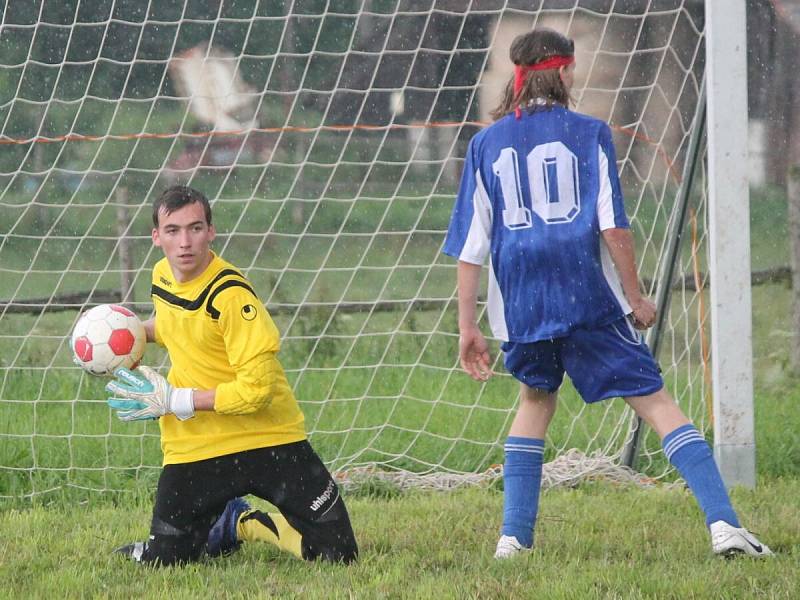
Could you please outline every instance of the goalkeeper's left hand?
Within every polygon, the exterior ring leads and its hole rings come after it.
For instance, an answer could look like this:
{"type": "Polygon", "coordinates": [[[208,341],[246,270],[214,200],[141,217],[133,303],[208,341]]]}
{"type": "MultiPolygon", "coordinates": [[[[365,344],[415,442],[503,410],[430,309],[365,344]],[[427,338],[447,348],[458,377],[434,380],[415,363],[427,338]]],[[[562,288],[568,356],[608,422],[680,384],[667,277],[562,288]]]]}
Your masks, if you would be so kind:
{"type": "Polygon", "coordinates": [[[185,420],[194,417],[193,388],[175,388],[162,376],[149,367],[141,366],[137,372],[122,368],[115,371],[115,379],[106,386],[106,391],[113,395],[107,400],[110,407],[117,410],[117,416],[124,421],[156,419],[167,414],[175,414],[178,419],[185,420]]]}

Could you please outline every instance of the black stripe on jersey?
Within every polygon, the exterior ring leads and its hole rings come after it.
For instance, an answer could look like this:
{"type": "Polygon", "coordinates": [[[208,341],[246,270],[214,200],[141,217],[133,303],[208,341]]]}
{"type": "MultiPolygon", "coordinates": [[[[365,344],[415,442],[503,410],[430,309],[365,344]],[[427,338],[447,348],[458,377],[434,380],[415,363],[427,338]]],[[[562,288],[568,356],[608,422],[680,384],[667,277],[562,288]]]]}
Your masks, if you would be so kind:
{"type": "Polygon", "coordinates": [[[220,292],[231,287],[241,287],[247,290],[258,300],[257,296],[253,289],[246,282],[235,280],[230,280],[224,282],[217,287],[211,295],[210,295],[206,304],[206,310],[213,320],[217,320],[220,315],[220,311],[213,306],[213,301],[220,292]]]}
{"type": "Polygon", "coordinates": [[[244,279],[243,275],[237,271],[232,269],[224,269],[205,287],[198,297],[193,300],[185,299],[175,295],[163,288],[153,284],[151,288],[151,295],[156,296],[168,303],[186,310],[194,311],[202,307],[213,286],[221,279],[227,276],[236,276],[244,279]]]}

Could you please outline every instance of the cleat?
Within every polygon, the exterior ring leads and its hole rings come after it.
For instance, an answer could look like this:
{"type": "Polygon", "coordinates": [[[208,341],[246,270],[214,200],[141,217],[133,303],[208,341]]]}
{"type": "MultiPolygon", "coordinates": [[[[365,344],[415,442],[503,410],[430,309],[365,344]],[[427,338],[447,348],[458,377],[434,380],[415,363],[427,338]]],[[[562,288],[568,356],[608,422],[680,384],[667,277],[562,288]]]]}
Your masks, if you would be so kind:
{"type": "Polygon", "coordinates": [[[223,512],[209,532],[207,541],[206,550],[207,554],[213,557],[229,555],[237,551],[241,544],[237,535],[237,526],[240,515],[244,512],[250,510],[250,506],[244,499],[237,497],[228,502],[223,512]]]}
{"type": "Polygon", "coordinates": [[[761,557],[774,555],[766,545],[761,543],[750,532],[743,528],[737,528],[732,526],[726,522],[721,520],[713,523],[709,526],[712,540],[712,549],[715,554],[728,557],[740,554],[756,557],[761,557]]]}
{"type": "Polygon", "coordinates": [[[145,542],[135,542],[121,547],[114,550],[113,553],[122,555],[136,562],[141,562],[143,553],[145,548],[145,542]]]}
{"type": "Polygon", "coordinates": [[[497,544],[496,551],[494,555],[494,559],[507,559],[526,552],[528,552],[532,549],[521,545],[515,536],[510,536],[502,535],[497,544]]]}

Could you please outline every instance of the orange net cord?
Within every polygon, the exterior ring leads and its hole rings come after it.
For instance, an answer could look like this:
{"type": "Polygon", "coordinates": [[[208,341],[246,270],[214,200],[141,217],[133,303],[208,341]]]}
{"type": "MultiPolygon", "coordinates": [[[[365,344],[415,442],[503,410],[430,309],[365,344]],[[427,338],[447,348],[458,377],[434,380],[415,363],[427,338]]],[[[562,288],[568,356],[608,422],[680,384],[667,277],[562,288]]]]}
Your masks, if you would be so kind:
{"type": "Polygon", "coordinates": [[[698,324],[700,333],[701,355],[704,382],[703,389],[703,396],[706,406],[709,421],[712,425],[714,421],[713,406],[713,395],[711,387],[710,360],[710,352],[705,327],[705,308],[703,282],[699,266],[699,245],[697,237],[697,216],[694,209],[690,208],[690,217],[692,240],[692,258],[694,282],[698,295],[698,324]]]}

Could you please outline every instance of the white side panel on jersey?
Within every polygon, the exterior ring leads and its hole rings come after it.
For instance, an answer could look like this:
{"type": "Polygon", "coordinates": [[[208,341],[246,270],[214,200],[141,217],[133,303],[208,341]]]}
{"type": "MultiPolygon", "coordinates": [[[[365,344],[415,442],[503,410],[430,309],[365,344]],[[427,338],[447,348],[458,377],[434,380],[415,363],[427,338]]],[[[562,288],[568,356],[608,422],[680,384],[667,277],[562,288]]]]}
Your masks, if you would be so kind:
{"type": "Polygon", "coordinates": [[[473,216],[465,243],[459,255],[459,259],[469,263],[483,265],[490,250],[490,237],[492,222],[492,210],[490,201],[481,177],[480,171],[476,170],[475,174],[476,188],[473,194],[473,216]]]}
{"type": "Polygon", "coordinates": [[[508,330],[504,313],[504,302],[500,288],[494,272],[492,263],[490,258],[489,267],[488,287],[487,296],[487,310],[490,327],[494,337],[503,341],[508,341],[508,330]]]}
{"type": "Polygon", "coordinates": [[[600,243],[600,250],[602,266],[605,278],[617,301],[625,314],[630,314],[632,310],[625,297],[620,280],[609,251],[605,241],[601,236],[600,243]]]}
{"type": "Polygon", "coordinates": [[[601,231],[616,227],[611,182],[608,173],[608,158],[600,145],[598,145],[599,190],[597,201],[597,211],[599,222],[599,227],[601,231]]]}

